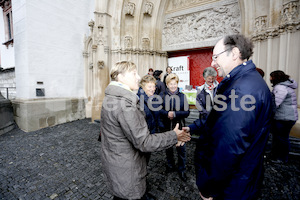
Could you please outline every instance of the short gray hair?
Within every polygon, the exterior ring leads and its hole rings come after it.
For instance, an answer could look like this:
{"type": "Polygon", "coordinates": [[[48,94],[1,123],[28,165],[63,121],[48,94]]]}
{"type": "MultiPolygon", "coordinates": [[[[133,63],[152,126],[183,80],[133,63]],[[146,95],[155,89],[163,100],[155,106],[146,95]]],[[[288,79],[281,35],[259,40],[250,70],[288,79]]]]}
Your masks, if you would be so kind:
{"type": "Polygon", "coordinates": [[[136,66],[133,62],[127,61],[119,61],[121,62],[117,62],[112,68],[110,72],[111,79],[114,81],[118,81],[118,78],[117,78],[119,74],[124,74],[125,72],[129,72],[134,70],[138,68],[136,66]]]}
{"type": "Polygon", "coordinates": [[[212,67],[208,67],[204,69],[203,73],[203,77],[205,78],[209,76],[211,76],[216,77],[217,75],[217,74],[216,70],[212,67]]]}

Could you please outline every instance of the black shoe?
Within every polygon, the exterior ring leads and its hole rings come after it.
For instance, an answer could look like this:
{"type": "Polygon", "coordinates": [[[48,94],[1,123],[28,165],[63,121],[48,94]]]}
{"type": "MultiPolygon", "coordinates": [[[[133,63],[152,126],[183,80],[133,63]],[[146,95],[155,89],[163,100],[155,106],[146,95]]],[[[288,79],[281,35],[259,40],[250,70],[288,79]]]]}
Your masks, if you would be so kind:
{"type": "Polygon", "coordinates": [[[178,174],[181,180],[185,182],[187,181],[187,177],[185,172],[178,172],[178,174]]]}
{"type": "Polygon", "coordinates": [[[156,197],[151,194],[147,192],[146,192],[141,199],[142,200],[156,200],[156,197]]]}

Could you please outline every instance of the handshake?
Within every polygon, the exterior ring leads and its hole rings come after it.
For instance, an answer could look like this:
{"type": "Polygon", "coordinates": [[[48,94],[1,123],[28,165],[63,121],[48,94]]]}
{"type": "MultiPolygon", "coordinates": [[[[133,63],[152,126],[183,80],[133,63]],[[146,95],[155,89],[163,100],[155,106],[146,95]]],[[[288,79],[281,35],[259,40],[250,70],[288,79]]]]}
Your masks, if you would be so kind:
{"type": "Polygon", "coordinates": [[[187,142],[191,140],[190,129],[189,127],[183,127],[182,130],[177,129],[179,128],[179,126],[178,122],[173,130],[176,132],[178,142],[177,142],[176,146],[182,146],[187,142]]]}

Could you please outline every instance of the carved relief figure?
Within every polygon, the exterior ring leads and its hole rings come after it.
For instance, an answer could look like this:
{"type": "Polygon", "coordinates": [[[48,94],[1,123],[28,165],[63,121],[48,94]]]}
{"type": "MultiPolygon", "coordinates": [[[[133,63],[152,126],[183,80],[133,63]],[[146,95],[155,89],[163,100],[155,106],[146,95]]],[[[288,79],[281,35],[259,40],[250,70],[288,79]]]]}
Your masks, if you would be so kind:
{"type": "Polygon", "coordinates": [[[124,45],[126,50],[127,49],[131,49],[132,47],[132,37],[130,36],[125,36],[124,45]]]}
{"type": "Polygon", "coordinates": [[[144,50],[148,50],[150,47],[150,42],[149,38],[142,38],[142,49],[144,50]]]}
{"type": "Polygon", "coordinates": [[[98,32],[96,38],[96,40],[98,45],[103,45],[104,44],[102,35],[103,31],[103,26],[102,25],[98,25],[98,32]]]}
{"type": "Polygon", "coordinates": [[[93,33],[93,30],[95,22],[92,20],[89,22],[88,21],[88,25],[90,28],[91,33],[93,33]]]}
{"type": "Polygon", "coordinates": [[[260,32],[266,29],[266,26],[267,16],[259,16],[261,17],[257,17],[255,20],[255,26],[254,28],[255,32],[260,32]]]}
{"type": "Polygon", "coordinates": [[[281,12],[282,23],[286,23],[291,22],[297,18],[298,10],[298,8],[297,1],[292,1],[288,3],[283,5],[283,8],[281,12]]]}
{"type": "Polygon", "coordinates": [[[153,3],[149,2],[146,2],[145,5],[144,10],[144,14],[147,14],[151,16],[152,14],[153,7],[153,3]]]}
{"type": "Polygon", "coordinates": [[[134,16],[135,6],[135,4],[131,2],[128,2],[125,6],[125,14],[127,15],[134,16]]]}
{"type": "Polygon", "coordinates": [[[104,61],[100,60],[102,61],[98,61],[97,64],[97,65],[99,69],[103,69],[104,67],[104,61]]]}

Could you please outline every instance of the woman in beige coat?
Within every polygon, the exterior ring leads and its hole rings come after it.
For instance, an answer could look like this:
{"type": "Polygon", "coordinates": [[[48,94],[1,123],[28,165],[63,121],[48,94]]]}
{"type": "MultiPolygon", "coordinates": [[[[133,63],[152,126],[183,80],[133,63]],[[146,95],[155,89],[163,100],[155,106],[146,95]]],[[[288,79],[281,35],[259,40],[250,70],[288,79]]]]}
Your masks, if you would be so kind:
{"type": "Polygon", "coordinates": [[[180,144],[190,140],[190,135],[178,129],[177,125],[174,130],[163,133],[155,134],[150,134],[143,113],[143,108],[140,108],[140,104],[137,96],[133,91],[138,89],[140,76],[139,78],[135,64],[127,61],[123,61],[118,63],[112,68],[110,76],[113,81],[109,84],[105,91],[105,96],[103,103],[101,114],[101,161],[107,184],[115,199],[153,199],[146,191],[146,176],[147,172],[145,152],[159,151],[170,147],[177,143],[180,144]]]}

